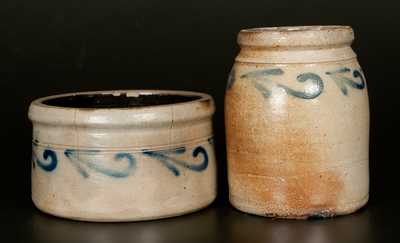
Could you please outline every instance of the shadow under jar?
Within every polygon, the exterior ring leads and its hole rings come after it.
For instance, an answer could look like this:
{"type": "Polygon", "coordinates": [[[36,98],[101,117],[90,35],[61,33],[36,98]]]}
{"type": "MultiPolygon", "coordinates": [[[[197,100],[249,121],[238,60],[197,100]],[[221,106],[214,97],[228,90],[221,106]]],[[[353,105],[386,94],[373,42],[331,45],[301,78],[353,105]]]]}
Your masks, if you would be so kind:
{"type": "Polygon", "coordinates": [[[210,204],[216,198],[216,167],[213,144],[211,118],[214,112],[214,103],[212,97],[202,93],[179,91],[128,91],[87,92],[52,96],[33,101],[29,110],[29,117],[33,123],[32,168],[32,198],[34,203],[40,210],[61,217],[89,221],[132,221],[171,217],[195,211],[210,204]]]}
{"type": "Polygon", "coordinates": [[[369,109],[366,82],[362,70],[350,45],[354,38],[353,30],[347,26],[305,26],[301,27],[281,27],[246,29],[239,32],[238,41],[241,48],[229,77],[225,100],[225,112],[227,140],[228,172],[230,201],[234,207],[245,212],[270,217],[293,218],[326,217],[352,213],[367,203],[369,195],[369,177],[368,158],[369,136],[369,109]]]}

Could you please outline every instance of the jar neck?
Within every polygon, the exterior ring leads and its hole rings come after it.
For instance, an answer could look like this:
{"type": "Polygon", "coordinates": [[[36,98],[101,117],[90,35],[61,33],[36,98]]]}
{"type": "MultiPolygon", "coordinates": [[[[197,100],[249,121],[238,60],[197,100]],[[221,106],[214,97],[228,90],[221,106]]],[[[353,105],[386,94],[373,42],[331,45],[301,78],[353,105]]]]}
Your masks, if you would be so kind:
{"type": "Polygon", "coordinates": [[[299,48],[265,48],[250,46],[242,46],[238,55],[235,62],[269,64],[293,64],[297,63],[302,64],[328,62],[338,62],[356,58],[356,55],[350,45],[341,45],[337,46],[330,46],[299,48]]]}

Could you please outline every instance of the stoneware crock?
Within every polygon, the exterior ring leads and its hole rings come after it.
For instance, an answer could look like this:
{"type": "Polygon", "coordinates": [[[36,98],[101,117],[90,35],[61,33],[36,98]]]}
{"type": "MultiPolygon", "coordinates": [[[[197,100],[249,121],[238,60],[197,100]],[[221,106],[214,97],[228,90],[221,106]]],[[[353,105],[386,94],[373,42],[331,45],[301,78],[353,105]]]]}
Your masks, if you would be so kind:
{"type": "Polygon", "coordinates": [[[214,112],[214,103],[212,97],[202,93],[179,91],[149,91],[116,91],[77,93],[53,96],[39,99],[32,102],[29,111],[29,117],[33,123],[32,166],[32,198],[34,203],[40,210],[61,217],[89,221],[129,221],[153,219],[175,216],[191,212],[206,207],[216,198],[216,166],[213,146],[211,118],[214,112]]]}
{"type": "Polygon", "coordinates": [[[225,105],[230,200],[234,207],[244,212],[271,217],[294,218],[324,217],[347,214],[355,211],[367,203],[369,195],[369,179],[368,156],[369,134],[369,109],[366,83],[363,72],[350,45],[354,38],[353,29],[347,26],[304,26],[302,27],[279,27],[246,29],[239,32],[238,41],[241,48],[231,72],[227,87],[225,105]]]}

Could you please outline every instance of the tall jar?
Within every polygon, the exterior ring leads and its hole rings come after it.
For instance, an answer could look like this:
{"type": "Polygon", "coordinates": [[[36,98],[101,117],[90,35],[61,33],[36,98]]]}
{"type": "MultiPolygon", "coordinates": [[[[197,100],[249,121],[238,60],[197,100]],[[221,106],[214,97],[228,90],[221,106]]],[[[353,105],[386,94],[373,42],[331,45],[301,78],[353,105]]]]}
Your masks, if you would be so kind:
{"type": "Polygon", "coordinates": [[[368,165],[369,129],[369,110],[367,88],[363,72],[350,45],[355,37],[352,28],[347,26],[304,26],[302,27],[279,27],[246,29],[239,32],[238,39],[240,49],[229,78],[225,100],[225,112],[227,140],[228,172],[230,201],[234,207],[245,212],[269,217],[292,218],[327,217],[352,213],[367,203],[369,195],[369,169],[368,165]]]}

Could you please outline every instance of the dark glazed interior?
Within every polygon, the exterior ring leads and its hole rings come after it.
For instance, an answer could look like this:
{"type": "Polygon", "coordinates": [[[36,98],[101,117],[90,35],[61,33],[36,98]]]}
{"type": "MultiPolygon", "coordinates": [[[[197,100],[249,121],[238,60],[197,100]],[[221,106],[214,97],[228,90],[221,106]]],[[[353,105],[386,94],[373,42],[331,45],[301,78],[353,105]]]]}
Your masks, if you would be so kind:
{"type": "Polygon", "coordinates": [[[136,96],[128,96],[127,93],[121,93],[120,95],[108,94],[80,94],[68,96],[53,98],[41,102],[46,105],[70,108],[119,108],[142,107],[151,106],[172,104],[192,101],[201,98],[200,96],[181,95],[171,94],[140,94],[136,96]]]}

